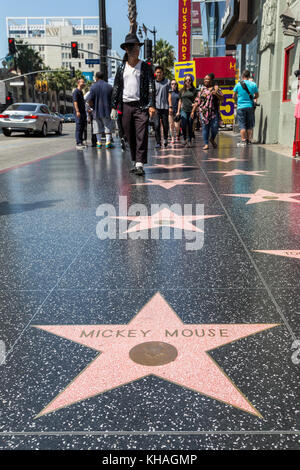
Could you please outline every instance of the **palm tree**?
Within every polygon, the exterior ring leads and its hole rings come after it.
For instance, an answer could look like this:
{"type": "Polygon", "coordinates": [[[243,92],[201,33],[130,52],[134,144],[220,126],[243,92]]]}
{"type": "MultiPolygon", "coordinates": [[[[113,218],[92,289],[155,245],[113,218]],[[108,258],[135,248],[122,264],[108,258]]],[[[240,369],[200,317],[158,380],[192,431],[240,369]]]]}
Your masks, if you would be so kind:
{"type": "Polygon", "coordinates": [[[58,104],[61,91],[63,93],[64,107],[64,112],[66,113],[67,106],[66,103],[66,92],[74,89],[77,85],[77,81],[79,78],[83,78],[82,72],[80,70],[76,70],[74,79],[70,75],[70,70],[63,67],[62,69],[55,71],[47,73],[47,76],[43,78],[48,80],[48,89],[56,93],[56,100],[58,104]]]}
{"type": "Polygon", "coordinates": [[[175,56],[174,47],[169,43],[165,40],[161,39],[159,39],[156,44],[156,60],[158,64],[164,68],[165,72],[165,76],[170,79],[172,78],[174,74],[173,70],[174,68],[175,56]]]}
{"type": "Polygon", "coordinates": [[[31,46],[21,40],[16,42],[17,53],[15,57],[15,62],[18,69],[20,70],[21,74],[29,73],[33,71],[37,71],[42,70],[45,66],[43,60],[39,54],[39,52],[35,51],[31,46]]]}
{"type": "Polygon", "coordinates": [[[137,30],[137,11],[136,0],[128,0],[128,16],[130,24],[130,33],[135,34],[136,34],[137,30]]]}
{"type": "MultiPolygon", "coordinates": [[[[36,51],[29,45],[21,40],[16,41],[17,54],[15,56],[15,64],[16,68],[20,70],[21,74],[24,74],[36,71],[42,70],[45,66],[43,60],[37,51],[36,51]]],[[[34,95],[34,85],[35,79],[34,75],[29,75],[29,81],[32,87],[33,97],[34,95]]],[[[28,88],[26,85],[26,101],[29,101],[28,88]]],[[[27,76],[25,80],[27,84],[27,76]]]]}

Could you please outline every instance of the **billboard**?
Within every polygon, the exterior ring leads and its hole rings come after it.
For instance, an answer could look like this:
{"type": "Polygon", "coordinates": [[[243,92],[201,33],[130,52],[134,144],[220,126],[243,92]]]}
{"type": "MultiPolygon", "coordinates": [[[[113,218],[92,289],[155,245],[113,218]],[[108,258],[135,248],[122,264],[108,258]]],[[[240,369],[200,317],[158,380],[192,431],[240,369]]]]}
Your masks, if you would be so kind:
{"type": "Polygon", "coordinates": [[[194,59],[196,66],[196,73],[197,79],[203,79],[206,75],[210,73],[214,73],[216,79],[236,79],[236,59],[230,55],[225,57],[210,57],[198,58],[194,59]]]}
{"type": "Polygon", "coordinates": [[[178,51],[178,60],[181,62],[190,60],[191,52],[191,16],[192,4],[191,0],[179,0],[179,25],[178,36],[179,40],[178,51]]]}
{"type": "Polygon", "coordinates": [[[184,82],[184,78],[186,75],[190,75],[193,79],[194,86],[196,87],[196,71],[195,62],[193,61],[188,61],[184,62],[177,62],[174,64],[175,78],[178,84],[180,90],[183,86],[184,82]]]}
{"type": "Polygon", "coordinates": [[[223,85],[220,87],[224,96],[224,101],[220,106],[220,113],[221,119],[224,124],[234,124],[235,119],[234,112],[234,108],[235,102],[234,97],[233,86],[225,86],[223,85]]]}
{"type": "Polygon", "coordinates": [[[201,19],[201,3],[199,2],[193,2],[192,5],[192,27],[195,28],[201,28],[202,24],[201,19]]]}

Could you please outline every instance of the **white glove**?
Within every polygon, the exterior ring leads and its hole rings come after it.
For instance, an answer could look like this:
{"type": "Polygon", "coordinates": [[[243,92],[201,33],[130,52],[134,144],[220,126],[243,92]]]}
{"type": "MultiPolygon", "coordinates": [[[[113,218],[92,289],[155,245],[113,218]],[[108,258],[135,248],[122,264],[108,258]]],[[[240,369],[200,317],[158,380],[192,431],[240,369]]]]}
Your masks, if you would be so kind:
{"type": "Polygon", "coordinates": [[[116,121],[118,116],[117,110],[116,109],[112,109],[111,114],[110,116],[111,120],[116,121]]]}

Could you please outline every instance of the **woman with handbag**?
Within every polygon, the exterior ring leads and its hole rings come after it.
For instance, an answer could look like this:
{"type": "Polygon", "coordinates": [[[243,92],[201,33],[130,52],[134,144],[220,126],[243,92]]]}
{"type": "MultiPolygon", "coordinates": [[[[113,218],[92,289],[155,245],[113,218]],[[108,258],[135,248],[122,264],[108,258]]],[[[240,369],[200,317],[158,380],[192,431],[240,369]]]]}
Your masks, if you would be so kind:
{"type": "Polygon", "coordinates": [[[172,144],[175,145],[175,139],[178,143],[180,140],[180,116],[176,117],[178,109],[179,98],[179,94],[178,85],[174,78],[171,82],[171,87],[169,93],[169,125],[172,137],[172,144]]]}
{"type": "Polygon", "coordinates": [[[194,113],[198,105],[198,104],[195,100],[197,96],[197,91],[193,84],[193,79],[190,75],[186,75],[184,79],[184,84],[179,94],[179,102],[178,109],[176,117],[180,115],[181,119],[182,131],[185,145],[191,146],[193,135],[193,125],[194,113]],[[187,135],[187,129],[188,131],[188,143],[186,139],[187,135]]]}
{"type": "Polygon", "coordinates": [[[219,108],[220,104],[224,101],[224,96],[221,91],[219,87],[213,83],[215,77],[212,73],[205,76],[204,80],[204,84],[201,88],[198,96],[199,102],[200,115],[202,123],[202,131],[204,143],[203,151],[209,149],[209,140],[213,147],[217,149],[217,145],[215,139],[218,133],[219,127],[219,118],[220,120],[219,108]]]}

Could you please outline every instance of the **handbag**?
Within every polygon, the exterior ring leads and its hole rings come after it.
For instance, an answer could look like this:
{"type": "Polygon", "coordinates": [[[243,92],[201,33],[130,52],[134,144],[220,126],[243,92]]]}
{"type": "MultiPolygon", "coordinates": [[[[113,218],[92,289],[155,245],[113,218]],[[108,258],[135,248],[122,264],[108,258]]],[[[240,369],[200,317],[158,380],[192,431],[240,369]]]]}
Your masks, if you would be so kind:
{"type": "Polygon", "coordinates": [[[175,121],[176,123],[180,121],[181,120],[181,116],[180,115],[176,115],[174,119],[174,123],[175,121]]]}

